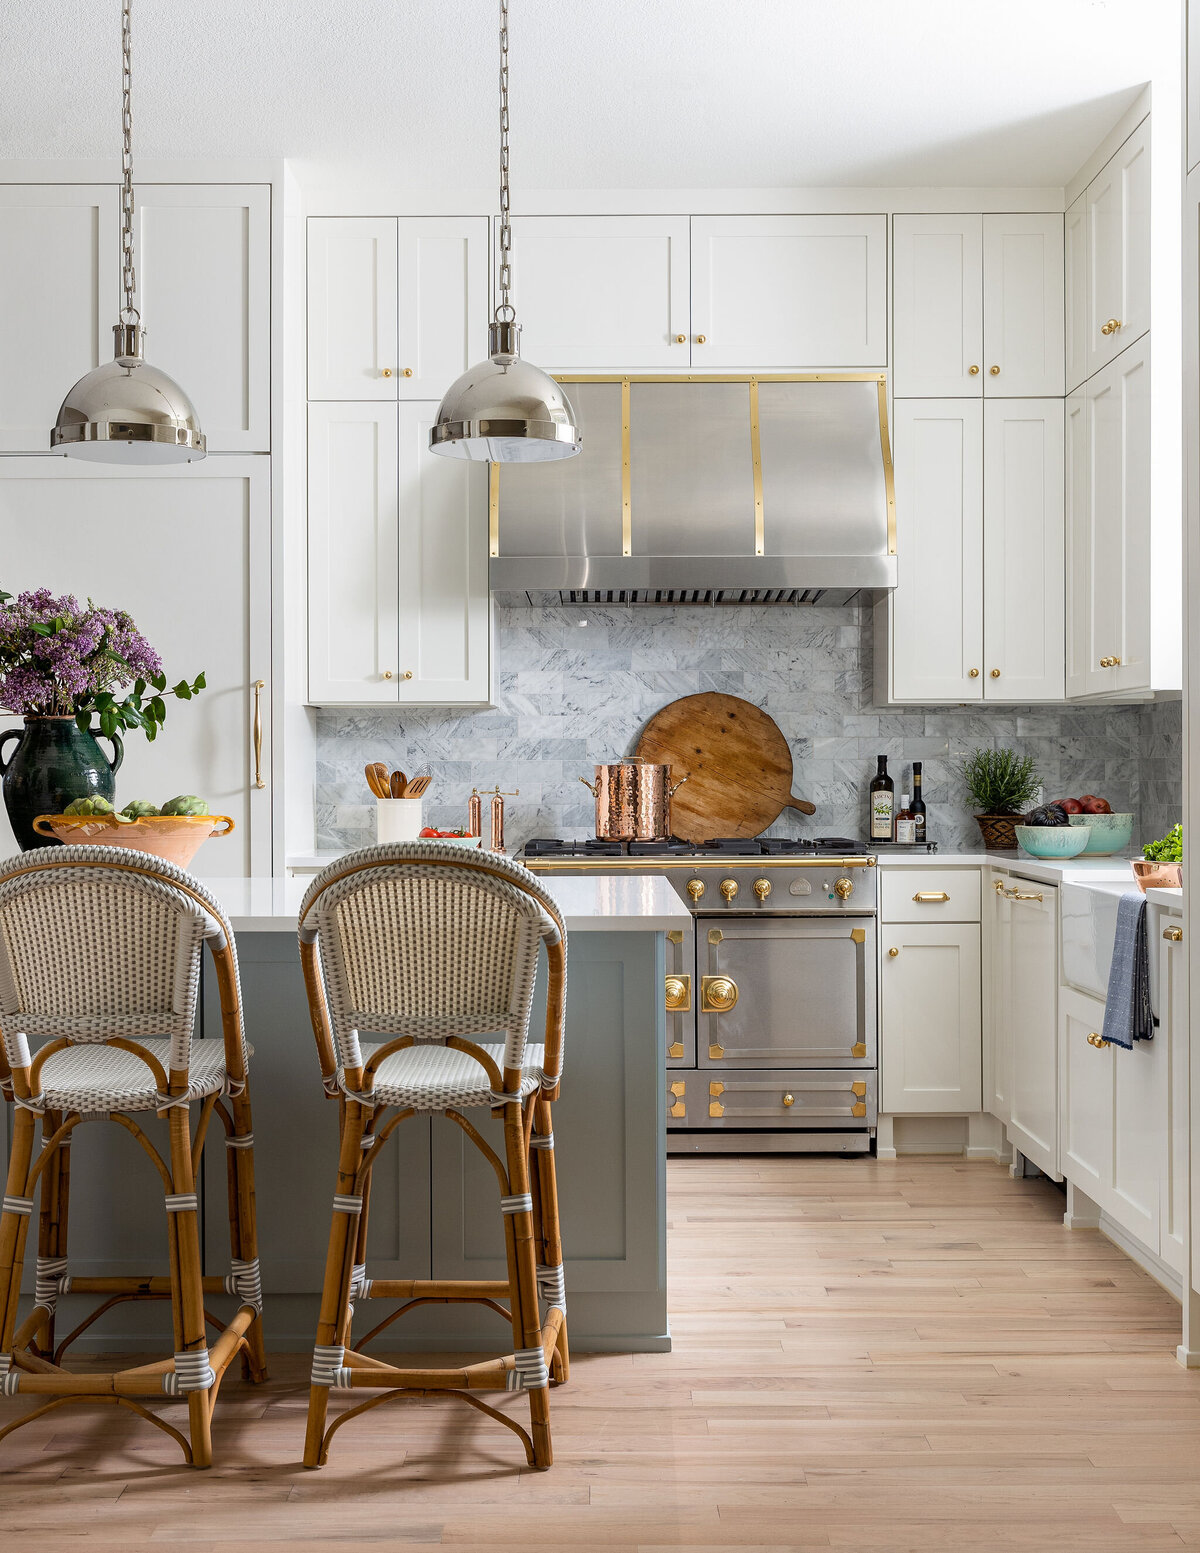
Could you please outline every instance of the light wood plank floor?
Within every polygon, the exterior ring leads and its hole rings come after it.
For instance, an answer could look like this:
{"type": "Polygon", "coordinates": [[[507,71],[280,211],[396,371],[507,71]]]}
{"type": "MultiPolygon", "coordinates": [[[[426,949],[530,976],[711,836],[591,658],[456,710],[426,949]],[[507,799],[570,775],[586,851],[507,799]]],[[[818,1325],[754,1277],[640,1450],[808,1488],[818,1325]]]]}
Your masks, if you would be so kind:
{"type": "Polygon", "coordinates": [[[1043,1181],[1014,1182],[995,1165],[943,1160],[687,1159],[670,1163],[673,1354],[578,1358],[570,1385],[553,1396],[556,1466],[546,1475],[526,1471],[516,1440],[454,1402],[396,1402],[372,1412],[337,1437],[330,1466],[316,1474],[300,1468],[307,1359],[277,1356],[265,1391],[230,1382],[217,1412],[215,1470],[201,1474],[178,1467],[173,1445],[148,1426],[107,1410],[62,1410],[0,1445],[0,1545],[8,1552],[179,1547],[190,1553],[272,1553],[292,1542],[316,1553],[360,1553],[364,1544],[563,1550],[859,1550],[868,1553],[1072,1553],[1200,1547],[1200,1377],[1175,1365],[1179,1307],[1100,1234],[1062,1229],[1063,1196],[1043,1181]]]}

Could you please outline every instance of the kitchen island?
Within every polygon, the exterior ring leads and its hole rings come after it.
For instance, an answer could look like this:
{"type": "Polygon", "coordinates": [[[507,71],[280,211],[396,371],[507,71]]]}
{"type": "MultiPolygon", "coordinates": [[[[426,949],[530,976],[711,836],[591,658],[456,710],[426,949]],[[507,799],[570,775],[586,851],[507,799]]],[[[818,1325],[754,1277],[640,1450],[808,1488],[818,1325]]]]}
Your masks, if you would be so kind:
{"type": "MultiPolygon", "coordinates": [[[[690,913],[662,878],[557,879],[549,887],[562,908],[568,932],[568,1001],[563,1094],[553,1110],[572,1347],[579,1351],[660,1351],[669,1349],[665,1272],[665,1021],[663,995],[666,932],[690,927],[690,913]]],[[[337,1107],[323,1095],[297,950],[296,917],[309,878],[208,881],[229,917],[237,943],[247,1035],[251,1043],[256,1185],[267,1346],[301,1352],[313,1345],[336,1171],[337,1107]]],[[[372,1184],[369,1273],[382,1278],[497,1278],[505,1274],[495,1175],[458,1128],[439,1117],[417,1116],[400,1126],[376,1167],[372,1184]]],[[[161,1197],[136,1144],[117,1128],[83,1127],[72,1152],[71,1272],[98,1276],[166,1267],[161,1197]]],[[[415,1309],[384,1335],[379,1349],[500,1349],[509,1341],[507,1325],[485,1309],[452,1306],[415,1309]]],[[[202,1182],[205,1272],[228,1271],[224,1151],[215,1130],[202,1182]]],[[[109,1351],[143,1347],[158,1307],[119,1306],[96,1327],[93,1347],[109,1351]]],[[[219,1007],[211,969],[206,967],[200,1019],[204,1038],[220,1038],[219,1007]]],[[[395,1308],[382,1302],[359,1310],[360,1333],[395,1308]]],[[[537,983],[531,1035],[536,1040],[544,1015],[544,966],[537,983]]],[[[61,1320],[67,1330],[84,1306],[68,1297],[61,1320]]],[[[500,1128],[484,1119],[485,1135],[500,1128]]]]}

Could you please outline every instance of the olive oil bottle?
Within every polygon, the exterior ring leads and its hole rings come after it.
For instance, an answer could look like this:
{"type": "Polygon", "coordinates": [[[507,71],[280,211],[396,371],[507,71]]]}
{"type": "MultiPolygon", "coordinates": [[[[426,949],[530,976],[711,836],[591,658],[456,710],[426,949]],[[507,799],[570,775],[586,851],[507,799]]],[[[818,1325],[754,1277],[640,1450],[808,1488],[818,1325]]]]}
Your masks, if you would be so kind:
{"type": "Polygon", "coordinates": [[[895,794],[893,781],[887,772],[887,755],[878,755],[877,760],[878,767],[876,776],[871,780],[869,792],[870,836],[871,841],[892,841],[893,827],[895,807],[895,794]]]}

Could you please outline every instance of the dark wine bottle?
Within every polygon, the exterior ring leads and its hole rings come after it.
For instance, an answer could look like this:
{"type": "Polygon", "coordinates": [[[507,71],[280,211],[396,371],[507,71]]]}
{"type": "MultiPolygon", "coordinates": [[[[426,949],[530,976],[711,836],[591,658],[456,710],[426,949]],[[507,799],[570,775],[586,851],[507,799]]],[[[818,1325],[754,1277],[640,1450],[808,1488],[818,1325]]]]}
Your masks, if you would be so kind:
{"type": "Polygon", "coordinates": [[[913,782],[913,793],[909,807],[915,819],[915,843],[922,846],[927,840],[927,814],[922,792],[922,763],[915,760],[912,764],[913,782]]]}
{"type": "Polygon", "coordinates": [[[894,784],[887,772],[887,755],[881,755],[877,757],[878,766],[877,773],[870,783],[869,796],[870,822],[870,840],[875,841],[892,841],[895,803],[894,784]]]}

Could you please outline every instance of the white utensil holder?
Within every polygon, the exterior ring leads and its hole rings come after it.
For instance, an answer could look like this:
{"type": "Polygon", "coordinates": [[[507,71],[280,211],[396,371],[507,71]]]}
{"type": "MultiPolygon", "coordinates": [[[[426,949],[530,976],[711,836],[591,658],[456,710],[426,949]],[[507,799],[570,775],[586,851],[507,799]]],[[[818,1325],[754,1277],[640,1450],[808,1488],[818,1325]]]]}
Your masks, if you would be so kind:
{"type": "Polygon", "coordinates": [[[418,839],[422,826],[422,798],[377,798],[377,841],[381,844],[414,840],[418,839]]]}

